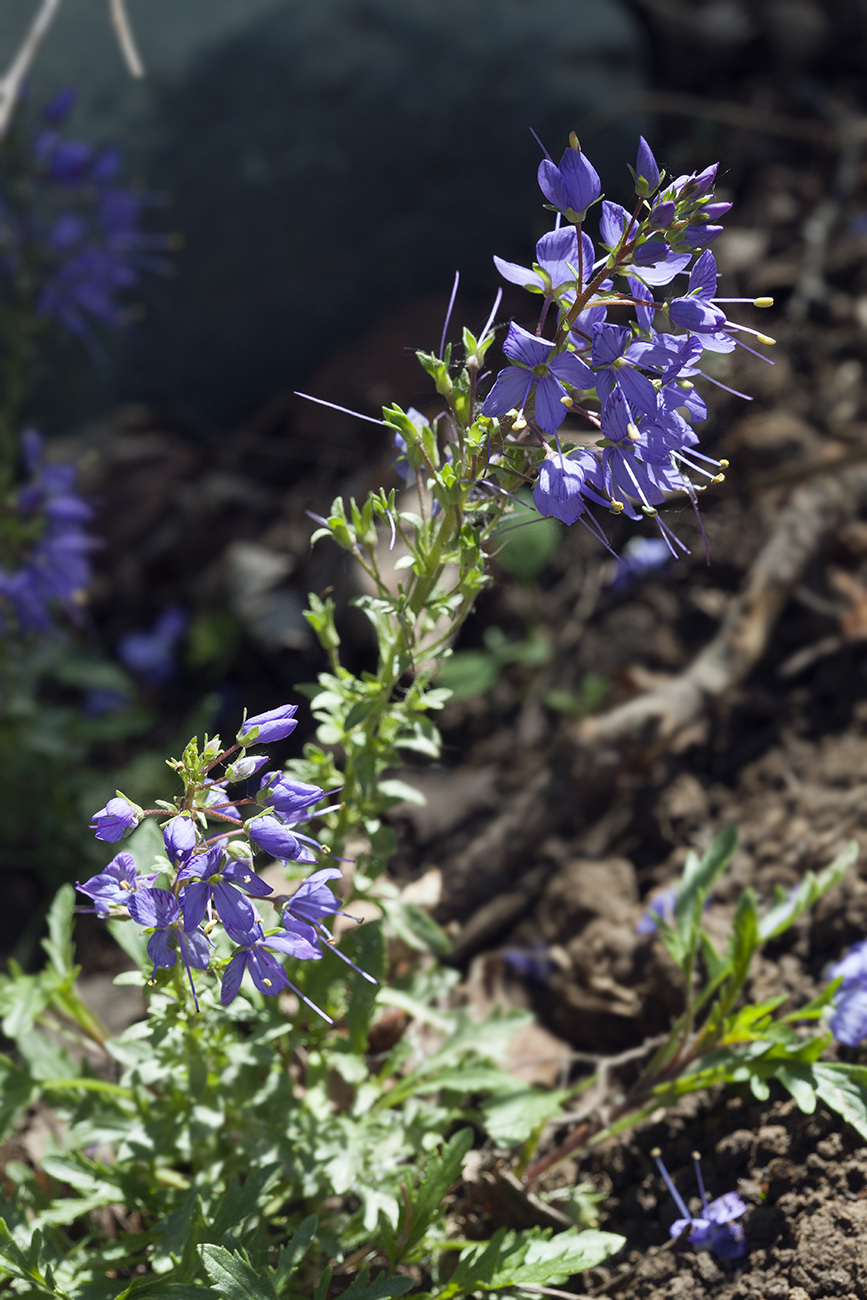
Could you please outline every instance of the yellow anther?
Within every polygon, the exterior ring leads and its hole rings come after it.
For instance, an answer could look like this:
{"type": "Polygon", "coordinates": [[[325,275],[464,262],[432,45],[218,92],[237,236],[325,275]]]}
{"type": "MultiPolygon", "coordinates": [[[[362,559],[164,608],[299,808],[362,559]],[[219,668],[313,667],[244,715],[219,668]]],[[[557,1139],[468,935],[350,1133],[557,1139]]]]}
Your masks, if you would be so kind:
{"type": "Polygon", "coordinates": [[[694,388],[694,384],[690,380],[684,379],[676,381],[676,386],[683,390],[690,390],[694,388]]]}
{"type": "Polygon", "coordinates": [[[720,459],[719,462],[720,467],[724,469],[728,468],[730,463],[727,459],[720,459]]]}
{"type": "Polygon", "coordinates": [[[512,427],[512,431],[519,431],[526,428],[526,421],[521,415],[514,420],[512,427]]]}
{"type": "Polygon", "coordinates": [[[718,474],[712,478],[712,483],[721,483],[725,481],[725,474],[718,474]]]}
{"type": "Polygon", "coordinates": [[[266,977],[263,981],[263,982],[266,988],[270,988],[272,985],[272,981],[266,977]]]}
{"type": "Polygon", "coordinates": [[[573,401],[568,395],[564,394],[560,399],[561,404],[570,409],[573,405],[573,401]]]}
{"type": "Polygon", "coordinates": [[[760,308],[765,308],[773,306],[774,302],[773,297],[763,296],[755,299],[753,303],[754,306],[760,308]]]}
{"type": "Polygon", "coordinates": [[[615,499],[611,499],[610,505],[613,513],[618,514],[624,510],[624,503],[615,499]]]}
{"type": "Polygon", "coordinates": [[[772,346],[776,344],[776,340],[769,336],[762,334],[757,334],[757,340],[764,345],[772,346]]]}
{"type": "Polygon", "coordinates": [[[627,433],[629,438],[634,441],[639,441],[641,436],[641,435],[637,427],[632,421],[627,424],[627,433]]]}

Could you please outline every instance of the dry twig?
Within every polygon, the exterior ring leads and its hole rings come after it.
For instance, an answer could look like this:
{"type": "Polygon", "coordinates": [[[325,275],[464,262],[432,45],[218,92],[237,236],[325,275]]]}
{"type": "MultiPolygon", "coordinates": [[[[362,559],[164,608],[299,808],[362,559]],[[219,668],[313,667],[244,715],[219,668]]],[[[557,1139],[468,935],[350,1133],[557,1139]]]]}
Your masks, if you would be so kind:
{"type": "Polygon", "coordinates": [[[682,673],[660,687],[602,715],[582,721],[577,734],[579,745],[596,751],[608,745],[619,757],[636,749],[663,751],[678,734],[697,721],[711,704],[733,690],[744,679],[765,652],[772,629],[811,560],[827,537],[845,520],[852,517],[867,497],[867,467],[826,475],[796,490],[781,512],[776,528],[758,555],[739,595],[732,600],[717,634],[682,673]]]}
{"type": "Polygon", "coordinates": [[[146,73],[139,54],[125,7],[125,0],[109,0],[110,17],[128,70],[131,76],[135,78],[142,78],[146,73]]]}
{"type": "Polygon", "coordinates": [[[48,30],[58,11],[61,0],[43,0],[43,3],[5,75],[0,80],[0,139],[5,135],[24,80],[48,30]]]}

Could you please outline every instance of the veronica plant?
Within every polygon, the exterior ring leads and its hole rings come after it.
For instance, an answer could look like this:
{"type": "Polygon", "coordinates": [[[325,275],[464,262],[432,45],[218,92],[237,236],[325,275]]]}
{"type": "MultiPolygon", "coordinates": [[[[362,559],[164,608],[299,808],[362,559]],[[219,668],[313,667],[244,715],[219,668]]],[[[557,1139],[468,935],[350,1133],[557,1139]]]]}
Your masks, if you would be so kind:
{"type": "Polygon", "coordinates": [[[602,197],[598,175],[573,136],[559,164],[545,158],[537,179],[555,224],[536,246],[536,261],[525,267],[494,258],[502,277],[542,299],[535,330],[511,323],[502,346],[507,363],[492,379],[487,369],[499,299],[478,336],[464,328],[459,349],[445,342],[449,319],[437,354],[417,353],[437,389],[439,409],[429,417],[393,405],[383,410],[383,423],[393,433],[404,491],[372,492],[363,504],[338,498],[316,532],[354,555],[371,589],[355,601],[374,625],[378,648],[376,672],[355,676],[342,663],[333,602],[311,597],[308,618],[331,662],[311,692],[320,732],[292,771],[319,785],[344,784],[344,806],[328,831],[336,852],[360,830],[370,842],[369,870],[380,870],[394,844],[381,816],[392,803],[417,796],[409,786],[385,776],[408,751],[436,758],[441,740],[429,716],[448,696],[434,684],[438,668],[488,576],[487,563],[504,538],[519,488],[530,486],[537,511],[570,524],[581,522],[610,550],[595,510],[624,516],[654,529],[673,558],[688,551],[662,514],[671,496],[681,494],[696,507],[701,488],[721,478],[726,464],[699,451],[694,426],[708,411],[694,381],[704,376],[704,355],[731,352],[756,332],[728,318],[728,300],[717,296],[717,267],[709,245],[722,229],[718,221],[731,206],[712,197],[717,166],[667,181],[642,138],[635,166],[635,203],[630,211],[602,197]],[[587,230],[591,214],[599,216],[595,242],[587,230]]]}

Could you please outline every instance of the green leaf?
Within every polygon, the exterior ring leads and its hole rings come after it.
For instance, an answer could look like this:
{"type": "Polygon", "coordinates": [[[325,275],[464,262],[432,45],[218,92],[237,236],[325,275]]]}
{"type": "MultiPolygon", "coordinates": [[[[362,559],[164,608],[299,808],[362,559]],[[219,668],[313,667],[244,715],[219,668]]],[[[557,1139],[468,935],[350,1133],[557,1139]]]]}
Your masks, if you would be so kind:
{"type": "Polygon", "coordinates": [[[806,911],[850,870],[857,860],[859,851],[857,841],[849,842],[843,850],[831,864],[817,875],[807,872],[794,897],[786,894],[779,898],[762,919],[759,927],[762,941],[776,937],[784,932],[806,911]]]}
{"type": "Polygon", "coordinates": [[[423,952],[430,952],[441,958],[449,955],[452,948],[450,939],[424,908],[416,904],[406,903],[399,899],[388,899],[380,902],[386,917],[396,935],[410,947],[423,952]]]}
{"type": "Polygon", "coordinates": [[[465,700],[486,694],[494,685],[500,674],[500,664],[496,656],[486,651],[469,649],[455,651],[442,663],[438,676],[438,685],[449,693],[455,701],[465,700]]]}
{"type": "Polygon", "coordinates": [[[0,1218],[0,1257],[4,1261],[8,1271],[14,1275],[30,1280],[32,1275],[28,1259],[12,1237],[5,1219],[0,1218]]]}
{"type": "Polygon", "coordinates": [[[490,1136],[497,1145],[504,1148],[510,1148],[526,1141],[540,1125],[553,1116],[561,1112],[563,1101],[570,1096],[570,1090],[563,1089],[546,1092],[535,1088],[529,1088],[509,1094],[495,1096],[483,1104],[482,1109],[486,1128],[490,1136]]]}
{"type": "Polygon", "coordinates": [[[386,1300],[390,1297],[404,1295],[414,1284],[414,1279],[402,1275],[390,1277],[380,1274],[371,1282],[368,1281],[368,1270],[364,1269],[353,1281],[349,1287],[341,1293],[341,1300],[386,1300]]]}
{"type": "Polygon", "coordinates": [[[72,926],[75,902],[75,892],[71,884],[63,884],[56,894],[48,914],[48,937],[42,939],[42,945],[55,969],[60,975],[72,978],[75,971],[75,955],[72,937],[72,926]]]}
{"type": "Polygon", "coordinates": [[[718,833],[700,860],[694,853],[688,854],[682,882],[679,888],[676,909],[678,918],[692,909],[699,898],[703,901],[711,891],[716,881],[728,866],[737,846],[737,830],[730,825],[718,833]]]}
{"type": "Polygon", "coordinates": [[[282,1293],[286,1285],[297,1270],[314,1240],[317,1226],[317,1216],[310,1216],[303,1221],[281,1252],[275,1271],[275,1286],[278,1294],[282,1293]]]}
{"type": "Polygon", "coordinates": [[[615,1234],[589,1230],[569,1229],[552,1238],[536,1229],[527,1232],[515,1233],[500,1229],[489,1242],[474,1245],[463,1251],[456,1268],[440,1300],[481,1290],[490,1291],[510,1287],[532,1286],[536,1292],[539,1286],[562,1285],[569,1277],[601,1263],[624,1245],[626,1239],[615,1234]]]}
{"type": "Polygon", "coordinates": [[[806,1114],[811,1114],[815,1111],[817,1102],[815,1087],[815,1073],[812,1067],[795,1063],[789,1065],[780,1062],[775,1071],[775,1076],[787,1089],[795,1101],[799,1109],[806,1114]]]}
{"type": "Polygon", "coordinates": [[[521,1263],[516,1265],[506,1264],[494,1274],[490,1290],[505,1285],[520,1285],[524,1283],[539,1285],[558,1285],[574,1274],[596,1266],[622,1247],[627,1239],[616,1234],[591,1230],[580,1231],[569,1229],[548,1240],[538,1239],[530,1241],[521,1263]]]}
{"type": "Polygon", "coordinates": [[[214,1245],[205,1245],[200,1248],[200,1254],[210,1281],[226,1300],[279,1300],[273,1279],[273,1271],[269,1268],[253,1268],[245,1251],[231,1252],[222,1247],[214,1245]]]}
{"type": "Polygon", "coordinates": [[[380,781],[378,786],[380,793],[390,800],[397,802],[407,802],[417,806],[426,806],[426,798],[418,789],[401,780],[389,778],[380,781]]]}
{"type": "Polygon", "coordinates": [[[467,1127],[454,1135],[441,1152],[432,1154],[425,1165],[418,1186],[410,1196],[411,1209],[402,1206],[397,1236],[402,1245],[401,1255],[406,1258],[422,1240],[440,1210],[445,1195],[460,1175],[463,1159],[472,1147],[474,1138],[473,1131],[467,1127]]]}
{"type": "Polygon", "coordinates": [[[532,500],[529,492],[518,492],[518,498],[520,503],[496,532],[492,540],[495,547],[499,544],[499,549],[496,553],[497,564],[508,574],[526,585],[535,581],[550,562],[558,550],[563,530],[559,522],[552,518],[542,518],[532,505],[532,500]]]}
{"type": "Polygon", "coordinates": [[[825,1104],[834,1110],[852,1125],[863,1138],[867,1139],[867,1067],[854,1064],[817,1062],[813,1069],[817,1081],[816,1090],[825,1104]]]}

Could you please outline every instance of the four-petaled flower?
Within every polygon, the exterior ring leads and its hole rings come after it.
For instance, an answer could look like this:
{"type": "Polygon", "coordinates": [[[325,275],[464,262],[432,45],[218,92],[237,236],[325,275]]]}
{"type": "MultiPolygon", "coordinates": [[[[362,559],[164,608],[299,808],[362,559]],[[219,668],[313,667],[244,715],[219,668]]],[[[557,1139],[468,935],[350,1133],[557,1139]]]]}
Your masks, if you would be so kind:
{"type": "Polygon", "coordinates": [[[178,881],[184,882],[179,896],[186,926],[191,929],[201,924],[205,917],[209,898],[213,898],[214,907],[225,926],[231,926],[239,930],[249,929],[259,919],[254,907],[240,890],[257,897],[265,897],[272,892],[271,887],[251,870],[248,864],[230,859],[224,861],[225,856],[222,846],[216,845],[205,852],[193,856],[178,874],[178,881]]]}
{"type": "Polygon", "coordinates": [[[317,960],[321,955],[320,949],[303,934],[284,929],[275,933],[266,935],[260,921],[250,929],[238,930],[229,925],[225,926],[228,937],[239,946],[224,972],[221,990],[221,1002],[226,1007],[237,997],[245,971],[249,971],[255,985],[265,995],[276,996],[288,987],[329,1023],[333,1023],[330,1017],[301,993],[289,980],[283,967],[273,954],[277,952],[306,960],[317,960]]]}
{"type": "Polygon", "coordinates": [[[522,410],[531,393],[535,388],[535,419],[541,428],[551,434],[556,433],[565,418],[566,409],[561,400],[567,393],[564,385],[568,384],[582,391],[594,384],[593,372],[572,352],[556,353],[554,344],[531,334],[512,322],[502,349],[513,365],[500,373],[483,405],[483,415],[500,416],[512,409],[522,410]]]}
{"type": "Polygon", "coordinates": [[[147,952],[154,964],[151,980],[155,978],[157,967],[174,967],[177,957],[171,946],[173,942],[177,944],[187,971],[197,1010],[198,1002],[190,968],[206,969],[209,961],[209,947],[207,939],[197,928],[186,925],[177,900],[171,891],[161,888],[147,888],[138,890],[130,896],[127,906],[131,917],[143,927],[154,931],[147,942],[147,952]]]}

